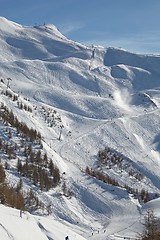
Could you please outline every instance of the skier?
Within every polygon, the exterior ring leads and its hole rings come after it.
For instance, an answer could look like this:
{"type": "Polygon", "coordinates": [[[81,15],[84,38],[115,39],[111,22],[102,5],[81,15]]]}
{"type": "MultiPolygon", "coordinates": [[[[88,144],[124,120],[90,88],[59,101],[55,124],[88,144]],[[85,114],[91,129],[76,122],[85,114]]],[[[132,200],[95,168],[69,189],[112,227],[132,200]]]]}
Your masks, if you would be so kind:
{"type": "Polygon", "coordinates": [[[69,237],[67,236],[66,235],[65,240],[69,240],[69,237]]]}

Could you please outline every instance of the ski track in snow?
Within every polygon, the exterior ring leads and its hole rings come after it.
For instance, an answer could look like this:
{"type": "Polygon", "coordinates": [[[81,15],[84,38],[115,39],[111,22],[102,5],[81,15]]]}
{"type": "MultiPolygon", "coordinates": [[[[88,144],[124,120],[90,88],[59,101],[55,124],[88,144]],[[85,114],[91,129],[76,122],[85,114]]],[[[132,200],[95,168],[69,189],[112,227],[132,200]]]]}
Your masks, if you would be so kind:
{"type": "MultiPolygon", "coordinates": [[[[10,234],[6,228],[0,223],[0,226],[5,232],[9,238],[7,239],[14,240],[16,239],[11,235],[13,234],[10,234]]],[[[1,232],[1,234],[2,234],[2,233],[1,232]]]]}

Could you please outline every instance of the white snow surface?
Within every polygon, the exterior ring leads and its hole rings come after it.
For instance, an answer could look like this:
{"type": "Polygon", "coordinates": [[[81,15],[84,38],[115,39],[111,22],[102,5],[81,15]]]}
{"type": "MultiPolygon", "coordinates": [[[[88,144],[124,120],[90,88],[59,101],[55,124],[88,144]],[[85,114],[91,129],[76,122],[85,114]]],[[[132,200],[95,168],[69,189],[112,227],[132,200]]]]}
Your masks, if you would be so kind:
{"type": "MultiPolygon", "coordinates": [[[[17,108],[16,104],[4,95],[0,95],[0,101],[5,103],[12,110],[19,120],[24,122],[30,127],[37,129],[43,137],[43,147],[49,156],[53,158],[65,180],[75,194],[70,199],[59,193],[58,188],[45,192],[37,191],[38,197],[46,204],[52,204],[52,216],[46,216],[39,213],[35,215],[25,212],[20,219],[18,210],[0,205],[0,240],[29,240],[33,239],[46,240],[62,240],[68,235],[70,240],[97,239],[101,240],[108,239],[117,240],[126,237],[135,239],[138,233],[143,230],[142,218],[145,211],[150,208],[155,209],[156,216],[160,216],[159,206],[160,199],[153,200],[146,204],[139,202],[123,188],[108,185],[89,176],[85,173],[86,165],[94,169],[97,159],[98,150],[103,149],[107,146],[126,156],[132,167],[144,175],[143,181],[139,181],[128,175],[127,171],[120,172],[117,166],[112,169],[104,169],[108,175],[114,178],[122,185],[126,184],[139,190],[144,189],[153,194],[156,193],[160,194],[160,70],[160,55],[142,55],[115,48],[105,48],[97,46],[86,46],[68,39],[62,35],[54,25],[47,25],[30,27],[17,24],[0,17],[0,78],[4,80],[0,82],[0,90],[4,91],[9,83],[9,88],[13,93],[18,94],[21,100],[31,106],[34,111],[29,113],[17,108]],[[53,127],[49,127],[43,118],[42,107],[52,110],[56,110],[63,122],[53,127]],[[60,124],[63,124],[62,137],[59,141],[60,124]]],[[[18,181],[18,177],[12,172],[7,172],[7,178],[12,183],[18,181]]],[[[33,187],[31,183],[26,182],[24,185],[26,189],[33,187]]],[[[12,161],[13,168],[17,163],[12,161]]]]}

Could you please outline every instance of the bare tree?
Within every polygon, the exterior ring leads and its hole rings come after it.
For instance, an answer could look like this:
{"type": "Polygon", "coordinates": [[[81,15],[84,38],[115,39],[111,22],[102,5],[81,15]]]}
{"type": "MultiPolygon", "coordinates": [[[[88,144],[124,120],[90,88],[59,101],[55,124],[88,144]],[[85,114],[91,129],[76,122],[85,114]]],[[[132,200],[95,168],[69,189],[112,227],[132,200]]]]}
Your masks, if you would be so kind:
{"type": "Polygon", "coordinates": [[[151,209],[149,209],[144,217],[144,224],[145,228],[143,233],[142,234],[139,239],[142,240],[159,240],[160,238],[160,232],[159,228],[160,224],[160,220],[156,217],[153,210],[151,209]]]}

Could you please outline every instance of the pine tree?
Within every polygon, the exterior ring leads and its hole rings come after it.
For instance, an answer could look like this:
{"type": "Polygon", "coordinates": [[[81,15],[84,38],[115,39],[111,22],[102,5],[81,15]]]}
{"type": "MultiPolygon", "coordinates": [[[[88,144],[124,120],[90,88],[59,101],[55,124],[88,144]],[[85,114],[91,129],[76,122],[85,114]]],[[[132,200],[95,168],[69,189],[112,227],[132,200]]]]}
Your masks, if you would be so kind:
{"type": "Polygon", "coordinates": [[[17,170],[21,175],[22,171],[22,164],[20,159],[18,159],[17,164],[17,170]]]}
{"type": "Polygon", "coordinates": [[[52,160],[50,160],[49,165],[50,174],[53,175],[54,165],[52,160]]]}
{"type": "Polygon", "coordinates": [[[4,183],[6,176],[3,166],[0,164],[0,183],[4,183]]]}

